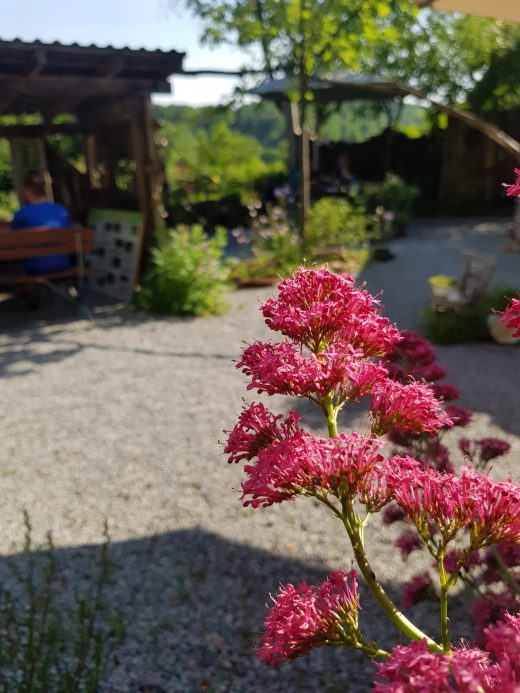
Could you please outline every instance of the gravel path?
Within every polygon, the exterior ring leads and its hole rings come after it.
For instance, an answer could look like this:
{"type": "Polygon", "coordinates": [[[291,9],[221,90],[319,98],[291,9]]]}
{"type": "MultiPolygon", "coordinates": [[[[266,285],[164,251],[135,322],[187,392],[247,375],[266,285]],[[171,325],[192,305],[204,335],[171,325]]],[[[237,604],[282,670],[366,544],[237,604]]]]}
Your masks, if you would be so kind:
{"type": "MultiPolygon", "coordinates": [[[[38,538],[50,528],[73,583],[90,570],[105,518],[109,520],[114,578],[110,598],[124,616],[127,632],[111,658],[104,689],[113,693],[217,691],[242,692],[367,691],[371,664],[353,652],[319,651],[276,672],[258,664],[250,647],[261,626],[267,594],[282,581],[320,581],[329,570],[350,565],[350,552],[333,518],[304,500],[265,510],[242,509],[234,490],[240,485],[241,469],[226,465],[217,443],[240,409],[245,380],[232,366],[242,342],[268,335],[255,306],[272,290],[245,290],[231,295],[232,309],[225,317],[190,320],[156,320],[118,310],[100,309],[91,323],[59,319],[22,321],[6,310],[3,318],[9,322],[0,339],[0,373],[3,378],[0,411],[4,434],[0,456],[2,553],[14,554],[21,536],[21,508],[29,508],[38,538]]],[[[362,276],[371,291],[383,290],[387,313],[403,327],[413,327],[416,314],[428,299],[427,276],[456,270],[457,255],[462,248],[493,249],[500,255],[496,280],[519,284],[520,257],[501,253],[505,224],[440,221],[418,223],[410,237],[394,243],[395,261],[368,267],[362,276]]],[[[520,453],[520,418],[517,410],[519,350],[486,344],[439,349],[439,361],[450,368],[449,379],[463,390],[461,404],[477,411],[469,433],[504,436],[515,448],[497,469],[497,474],[518,473],[512,464],[520,453]]],[[[404,565],[392,545],[397,528],[380,534],[376,521],[369,530],[369,550],[390,594],[428,560],[418,555],[404,565]]],[[[371,636],[389,644],[391,632],[368,598],[364,599],[362,618],[371,636]]],[[[434,630],[430,605],[422,604],[413,615],[434,630]]],[[[301,406],[308,426],[319,429],[321,424],[313,411],[301,406]]],[[[287,403],[280,398],[269,400],[273,408],[282,412],[287,403]]],[[[356,411],[349,419],[360,426],[362,414],[356,411]]]]}

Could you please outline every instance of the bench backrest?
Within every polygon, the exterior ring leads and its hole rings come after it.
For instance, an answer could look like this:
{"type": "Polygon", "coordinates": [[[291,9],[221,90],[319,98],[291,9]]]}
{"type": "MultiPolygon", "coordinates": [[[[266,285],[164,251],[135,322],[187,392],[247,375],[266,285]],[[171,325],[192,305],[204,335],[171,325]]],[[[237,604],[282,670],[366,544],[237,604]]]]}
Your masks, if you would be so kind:
{"type": "Polygon", "coordinates": [[[19,229],[13,230],[0,229],[0,260],[9,261],[60,254],[70,255],[91,252],[95,249],[94,236],[94,229],[88,228],[42,228],[19,229]]]}
{"type": "Polygon", "coordinates": [[[496,266],[496,257],[492,255],[467,252],[462,254],[463,272],[459,287],[460,293],[467,299],[471,301],[479,298],[484,295],[486,291],[496,266]]]}

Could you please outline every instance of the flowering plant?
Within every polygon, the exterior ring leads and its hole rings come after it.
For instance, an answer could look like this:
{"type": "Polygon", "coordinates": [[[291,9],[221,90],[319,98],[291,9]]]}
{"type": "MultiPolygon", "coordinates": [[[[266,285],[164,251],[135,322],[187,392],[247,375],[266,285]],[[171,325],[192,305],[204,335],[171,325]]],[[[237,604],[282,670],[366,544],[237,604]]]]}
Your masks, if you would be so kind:
{"type": "Polygon", "coordinates": [[[514,171],[516,178],[515,182],[512,184],[504,184],[507,196],[514,197],[520,196],[520,169],[515,167],[514,171]]]}
{"type": "Polygon", "coordinates": [[[502,318],[501,317],[501,321],[505,323],[508,328],[514,331],[512,337],[520,337],[520,298],[518,299],[512,299],[511,302],[506,309],[502,318]]]}
{"type": "MultiPolygon", "coordinates": [[[[486,627],[500,619],[506,609],[520,610],[520,547],[507,543],[500,543],[484,550],[471,554],[459,571],[459,578],[478,595],[472,606],[472,613],[478,635],[486,627]]],[[[405,332],[402,339],[383,360],[392,377],[404,382],[413,377],[429,382],[436,396],[448,403],[445,408],[458,427],[466,427],[472,418],[471,412],[451,403],[461,397],[458,389],[449,382],[441,382],[447,371],[436,362],[436,355],[430,342],[419,335],[405,332]]],[[[388,435],[401,455],[409,454],[424,466],[443,472],[454,472],[448,448],[442,443],[446,430],[441,430],[433,434],[426,432],[421,434],[405,433],[396,429],[388,435]]],[[[508,453],[511,446],[507,441],[495,438],[483,438],[472,440],[462,436],[457,444],[465,462],[482,472],[491,462],[508,453]]],[[[401,600],[402,607],[407,608],[420,601],[436,597],[433,577],[428,570],[413,577],[404,587],[401,600]]],[[[421,546],[416,534],[407,528],[403,530],[395,544],[404,559],[421,546]]],[[[402,511],[394,505],[388,505],[384,512],[383,523],[387,525],[406,520],[402,511]]],[[[452,549],[446,555],[444,563],[451,572],[458,562],[458,549],[452,549]]]]}
{"type": "MultiPolygon", "coordinates": [[[[520,486],[511,481],[498,482],[466,465],[461,472],[435,470],[409,455],[384,455],[388,444],[381,437],[397,429],[402,435],[434,437],[463,417],[460,409],[447,413],[423,373],[400,383],[390,362],[380,361],[406,340],[382,313],[378,302],[349,276],[335,275],[328,271],[301,269],[279,285],[279,295],[260,307],[269,328],[283,336],[282,341],[247,345],[237,366],[251,380],[247,389],[307,399],[321,410],[329,437],[314,436],[302,428],[300,416],[291,411],[286,417],[275,415],[259,402],[245,407],[229,435],[225,449],[229,462],[245,462],[242,502],[258,509],[302,497],[312,497],[333,513],[348,536],[360,572],[379,607],[410,643],[388,652],[364,637],[358,616],[360,603],[355,572],[333,572],[321,586],[301,584],[281,587],[265,622],[266,629],[259,651],[260,660],[277,666],[322,645],[344,646],[360,650],[380,661],[375,691],[516,690],[520,679],[520,657],[511,644],[520,640],[520,619],[513,616],[486,634],[486,650],[453,647],[448,622],[448,596],[464,566],[475,552],[502,542],[520,545],[520,486]],[[393,507],[414,527],[413,541],[426,548],[436,564],[439,595],[439,638],[421,631],[386,594],[365,551],[364,530],[372,515],[387,507],[393,507]],[[338,414],[345,406],[369,395],[370,428],[365,434],[338,432],[338,414]],[[458,553],[451,564],[445,560],[455,545],[458,553]]],[[[422,365],[433,382],[445,373],[434,369],[425,352],[422,365]]],[[[424,578],[419,588],[427,590],[433,585],[424,578]]]]}

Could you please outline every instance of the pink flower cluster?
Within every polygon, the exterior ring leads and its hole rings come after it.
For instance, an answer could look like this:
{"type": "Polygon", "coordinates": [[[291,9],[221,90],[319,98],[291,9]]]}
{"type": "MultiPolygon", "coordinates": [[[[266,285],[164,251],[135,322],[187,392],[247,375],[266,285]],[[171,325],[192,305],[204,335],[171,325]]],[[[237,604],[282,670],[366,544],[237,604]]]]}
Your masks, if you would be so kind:
{"type": "Polygon", "coordinates": [[[511,303],[510,303],[501,319],[501,322],[504,322],[509,329],[514,330],[513,337],[520,337],[520,298],[518,299],[512,299],[511,303]]]}
{"type": "Polygon", "coordinates": [[[386,377],[386,369],[379,364],[363,360],[363,354],[350,346],[332,348],[317,355],[310,353],[305,356],[297,345],[289,342],[279,343],[255,343],[247,347],[243,352],[242,358],[237,365],[252,380],[246,389],[255,389],[260,393],[265,392],[270,395],[279,394],[301,397],[322,396],[328,393],[334,393],[343,400],[354,400],[369,393],[377,382],[386,377]]]}
{"type": "Polygon", "coordinates": [[[337,343],[348,344],[362,351],[365,357],[385,354],[400,338],[399,331],[385,318],[381,316],[378,302],[367,292],[355,285],[352,277],[345,275],[338,275],[326,270],[312,271],[301,268],[291,278],[280,282],[278,297],[269,300],[262,306],[262,311],[269,327],[302,344],[315,353],[322,351],[324,344],[337,343]]]}
{"type": "Polygon", "coordinates": [[[313,494],[324,490],[333,494],[340,498],[351,497],[365,491],[373,470],[383,459],[380,450],[383,445],[380,441],[354,433],[349,436],[343,434],[331,439],[318,438],[304,433],[300,433],[275,442],[259,451],[256,464],[244,466],[248,477],[242,484],[244,506],[264,507],[290,499],[302,493],[313,494]]]}
{"type": "Polygon", "coordinates": [[[513,197],[520,196],[520,169],[516,168],[514,170],[516,177],[515,183],[509,185],[505,184],[506,194],[513,197]]]}
{"type": "Polygon", "coordinates": [[[331,573],[323,584],[318,587],[302,582],[296,588],[291,584],[281,587],[265,621],[265,632],[258,653],[260,660],[278,667],[284,662],[306,654],[313,648],[324,644],[353,641],[357,640],[357,629],[359,605],[359,598],[355,570],[347,574],[343,572],[331,573]]]}
{"type": "Polygon", "coordinates": [[[395,456],[384,465],[383,475],[385,480],[388,498],[394,500],[408,519],[414,522],[420,534],[424,536],[429,522],[433,522],[446,541],[451,541],[460,530],[467,528],[471,530],[471,540],[474,549],[505,541],[520,543],[520,486],[510,481],[498,482],[485,475],[477,473],[471,467],[463,467],[460,475],[443,473],[424,467],[412,458],[395,456]]]}
{"type": "Polygon", "coordinates": [[[370,409],[372,420],[372,430],[374,435],[382,435],[396,428],[402,431],[409,431],[414,433],[433,432],[452,425],[451,419],[446,416],[439,402],[435,397],[431,388],[420,382],[411,382],[405,385],[393,380],[387,379],[374,385],[372,392],[373,400],[370,409]]]}
{"type": "Polygon", "coordinates": [[[472,441],[466,438],[459,439],[459,448],[463,454],[473,462],[474,460],[478,465],[483,465],[496,458],[506,454],[511,450],[511,445],[505,440],[494,438],[484,438],[472,441]]]}
{"type": "Polygon", "coordinates": [[[373,693],[443,693],[451,691],[463,691],[467,693],[478,693],[490,683],[488,672],[491,664],[487,653],[477,649],[458,648],[450,655],[434,654],[429,652],[425,640],[394,648],[389,659],[377,665],[377,677],[380,681],[375,683],[373,693]]]}
{"type": "Polygon", "coordinates": [[[299,433],[298,421],[302,418],[295,413],[291,411],[282,424],[278,422],[283,418],[281,415],[275,416],[262,404],[253,403],[244,409],[240,415],[237,423],[229,433],[227,443],[224,449],[224,453],[229,455],[228,463],[237,463],[245,460],[249,461],[256,457],[260,451],[273,443],[299,433]]]}
{"type": "Polygon", "coordinates": [[[413,642],[406,646],[394,648],[389,658],[380,664],[376,664],[378,681],[373,688],[374,693],[441,693],[453,691],[463,691],[467,693],[517,693],[520,689],[520,613],[515,616],[505,613],[503,622],[485,630],[485,651],[463,647],[455,649],[452,654],[434,654],[429,652],[425,641],[413,642]]]}

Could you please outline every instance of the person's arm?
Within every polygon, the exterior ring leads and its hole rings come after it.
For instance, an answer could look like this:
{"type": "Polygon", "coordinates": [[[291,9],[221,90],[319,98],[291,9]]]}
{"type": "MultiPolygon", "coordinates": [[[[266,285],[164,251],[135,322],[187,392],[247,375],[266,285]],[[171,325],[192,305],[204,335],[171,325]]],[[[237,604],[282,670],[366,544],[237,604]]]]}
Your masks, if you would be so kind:
{"type": "Polygon", "coordinates": [[[13,216],[13,218],[11,222],[11,227],[13,230],[16,229],[24,228],[25,225],[23,217],[23,209],[19,209],[13,216]]]}
{"type": "Polygon", "coordinates": [[[65,207],[63,207],[62,214],[62,227],[65,228],[72,226],[70,215],[68,211],[65,207]]]}

